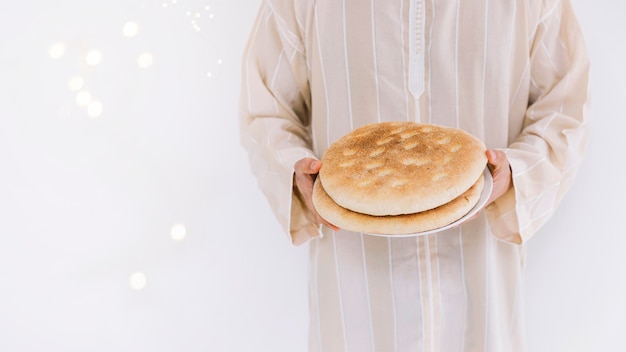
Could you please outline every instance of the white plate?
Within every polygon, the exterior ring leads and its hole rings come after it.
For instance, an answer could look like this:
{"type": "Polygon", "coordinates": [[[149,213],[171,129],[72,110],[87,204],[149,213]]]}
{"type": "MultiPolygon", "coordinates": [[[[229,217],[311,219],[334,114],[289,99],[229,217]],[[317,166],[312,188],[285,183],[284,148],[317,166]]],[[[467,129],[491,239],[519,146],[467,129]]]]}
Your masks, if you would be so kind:
{"type": "Polygon", "coordinates": [[[457,226],[473,216],[483,209],[492,192],[493,188],[493,181],[491,173],[488,168],[485,168],[484,173],[484,187],[480,197],[476,205],[465,215],[456,221],[445,226],[430,230],[416,233],[406,234],[397,234],[393,235],[381,234],[373,234],[365,233],[365,234],[374,236],[389,237],[411,237],[427,235],[443,231],[457,226]]]}

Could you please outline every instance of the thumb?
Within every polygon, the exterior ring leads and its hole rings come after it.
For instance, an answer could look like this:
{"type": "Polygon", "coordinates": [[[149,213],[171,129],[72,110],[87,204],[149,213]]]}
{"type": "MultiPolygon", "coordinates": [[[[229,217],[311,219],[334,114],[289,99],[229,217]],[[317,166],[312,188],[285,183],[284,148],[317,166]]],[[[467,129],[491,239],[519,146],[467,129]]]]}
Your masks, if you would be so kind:
{"type": "Polygon", "coordinates": [[[310,170],[314,172],[315,173],[317,173],[321,167],[321,161],[313,159],[311,160],[309,167],[310,165],[310,170]]]}
{"type": "Polygon", "coordinates": [[[505,159],[505,158],[502,151],[494,150],[488,150],[487,149],[486,154],[488,161],[488,163],[496,167],[502,164],[502,163],[505,159]]]}
{"type": "Polygon", "coordinates": [[[321,161],[311,158],[303,158],[297,162],[294,166],[294,171],[298,173],[307,174],[314,174],[318,173],[318,172],[321,167],[321,161]]]}

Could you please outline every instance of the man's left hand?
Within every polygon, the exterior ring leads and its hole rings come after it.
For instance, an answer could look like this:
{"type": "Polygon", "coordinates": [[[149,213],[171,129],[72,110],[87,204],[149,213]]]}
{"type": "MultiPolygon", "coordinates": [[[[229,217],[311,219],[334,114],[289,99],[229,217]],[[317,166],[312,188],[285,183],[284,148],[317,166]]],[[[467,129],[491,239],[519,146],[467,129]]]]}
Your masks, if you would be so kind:
{"type": "MultiPolygon", "coordinates": [[[[512,173],[508,159],[503,151],[497,150],[487,150],[486,154],[488,161],[487,167],[488,167],[491,173],[493,181],[493,185],[492,192],[485,205],[485,207],[492,203],[501,196],[505,194],[512,185],[512,173]]],[[[463,224],[475,219],[480,215],[480,211],[473,216],[463,222],[463,224]]]]}
{"type": "Polygon", "coordinates": [[[490,204],[507,192],[512,185],[512,174],[509,162],[505,153],[499,150],[487,150],[486,154],[488,161],[488,167],[492,175],[493,181],[493,189],[491,195],[487,201],[486,206],[490,204]]]}

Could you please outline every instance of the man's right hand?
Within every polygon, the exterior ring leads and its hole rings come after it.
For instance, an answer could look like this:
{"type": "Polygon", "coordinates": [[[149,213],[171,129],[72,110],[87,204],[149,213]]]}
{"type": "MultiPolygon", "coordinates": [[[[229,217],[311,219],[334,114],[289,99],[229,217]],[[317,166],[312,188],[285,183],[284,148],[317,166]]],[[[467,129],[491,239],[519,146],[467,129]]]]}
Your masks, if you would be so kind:
{"type": "Polygon", "coordinates": [[[329,223],[320,216],[317,212],[312,201],[313,184],[317,176],[322,164],[321,161],[311,158],[303,158],[294,164],[294,180],[306,206],[314,216],[318,224],[323,224],[336,231],[340,229],[339,228],[329,223]]]}

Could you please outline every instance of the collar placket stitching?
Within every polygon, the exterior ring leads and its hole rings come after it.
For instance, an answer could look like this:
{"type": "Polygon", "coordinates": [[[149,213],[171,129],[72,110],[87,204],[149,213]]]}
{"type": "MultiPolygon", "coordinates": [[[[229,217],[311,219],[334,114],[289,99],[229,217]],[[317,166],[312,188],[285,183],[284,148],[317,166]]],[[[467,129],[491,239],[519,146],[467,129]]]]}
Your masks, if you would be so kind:
{"type": "Polygon", "coordinates": [[[424,72],[425,30],[425,15],[424,0],[411,0],[409,19],[409,45],[409,89],[415,100],[418,100],[424,90],[424,72]]]}

